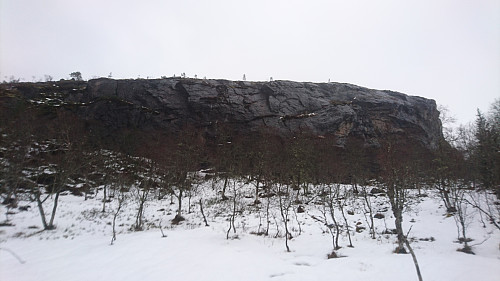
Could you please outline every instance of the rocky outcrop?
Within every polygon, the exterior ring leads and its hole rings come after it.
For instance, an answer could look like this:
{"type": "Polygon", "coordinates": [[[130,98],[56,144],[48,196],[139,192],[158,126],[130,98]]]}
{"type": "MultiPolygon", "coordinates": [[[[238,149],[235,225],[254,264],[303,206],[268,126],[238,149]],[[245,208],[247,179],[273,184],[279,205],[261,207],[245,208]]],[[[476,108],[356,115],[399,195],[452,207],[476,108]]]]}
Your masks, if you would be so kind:
{"type": "MultiPolygon", "coordinates": [[[[404,136],[415,140],[429,148],[435,148],[442,138],[441,125],[435,101],[390,91],[373,90],[353,85],[340,83],[303,83],[287,81],[257,82],[176,78],[149,80],[116,80],[101,78],[70,86],[58,86],[59,82],[52,84],[62,96],[62,103],[78,105],[78,113],[82,118],[100,122],[113,129],[131,127],[143,129],[155,128],[171,132],[179,131],[184,125],[189,124],[206,129],[208,133],[221,124],[225,124],[237,131],[244,133],[269,128],[278,134],[287,135],[301,131],[323,136],[334,135],[341,146],[349,137],[361,138],[368,145],[378,145],[380,138],[391,134],[404,136]]],[[[32,99],[36,90],[29,87],[23,87],[31,89],[20,91],[28,93],[32,99]]]]}

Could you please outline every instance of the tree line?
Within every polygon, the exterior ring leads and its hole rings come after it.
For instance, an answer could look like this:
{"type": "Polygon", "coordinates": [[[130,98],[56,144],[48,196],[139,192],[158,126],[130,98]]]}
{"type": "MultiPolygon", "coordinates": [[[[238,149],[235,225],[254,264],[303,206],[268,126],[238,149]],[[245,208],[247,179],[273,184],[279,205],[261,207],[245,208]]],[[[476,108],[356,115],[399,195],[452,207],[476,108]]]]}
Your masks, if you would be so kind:
{"type": "MultiPolygon", "coordinates": [[[[320,187],[318,195],[325,204],[324,220],[338,218],[337,210],[345,218],[341,202],[347,198],[347,193],[362,196],[371,224],[370,231],[374,236],[372,208],[367,186],[375,181],[387,195],[394,215],[399,252],[412,251],[402,226],[403,214],[408,201],[408,190],[437,189],[448,212],[455,217],[464,243],[464,251],[471,251],[467,244],[467,226],[466,205],[479,209],[498,229],[499,208],[493,204],[482,204],[492,191],[500,199],[500,108],[498,99],[492,106],[492,110],[486,114],[479,112],[475,124],[468,127],[461,127],[443,139],[436,151],[427,149],[404,134],[382,136],[378,147],[366,146],[361,138],[349,138],[344,146],[338,146],[335,136],[318,136],[306,131],[287,137],[279,137],[267,128],[247,133],[235,133],[230,125],[220,121],[209,133],[205,128],[187,124],[175,134],[167,134],[158,130],[137,130],[130,128],[110,133],[101,125],[82,120],[69,108],[46,105],[34,105],[17,98],[2,97],[0,117],[0,156],[1,160],[0,192],[4,203],[14,207],[17,199],[26,197],[37,205],[44,230],[55,229],[55,219],[60,193],[67,191],[84,197],[97,192],[98,185],[102,187],[104,212],[112,198],[119,203],[115,218],[121,207],[121,202],[131,196],[138,202],[135,230],[142,230],[144,205],[153,195],[158,198],[169,196],[177,201],[177,212],[173,224],[183,221],[183,200],[189,200],[201,180],[195,172],[204,169],[221,182],[219,200],[224,201],[233,200],[233,217],[227,235],[233,230],[237,201],[236,179],[252,183],[255,189],[253,203],[265,207],[264,201],[271,197],[277,198],[285,230],[285,243],[291,235],[287,226],[292,205],[311,199],[312,187],[320,187]],[[351,185],[351,191],[342,191],[340,183],[351,185]]],[[[335,222],[337,229],[332,229],[334,249],[338,248],[339,223],[335,222]]],[[[269,233],[269,224],[263,233],[269,233]]]]}

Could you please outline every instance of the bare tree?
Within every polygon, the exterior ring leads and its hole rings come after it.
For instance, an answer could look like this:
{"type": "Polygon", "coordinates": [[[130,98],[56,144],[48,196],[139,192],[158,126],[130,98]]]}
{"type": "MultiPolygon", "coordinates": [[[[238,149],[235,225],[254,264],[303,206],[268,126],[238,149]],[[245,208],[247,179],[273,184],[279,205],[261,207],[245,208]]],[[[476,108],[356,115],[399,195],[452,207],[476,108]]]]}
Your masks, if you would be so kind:
{"type": "Polygon", "coordinates": [[[18,201],[18,194],[36,187],[36,182],[25,172],[30,171],[37,174],[37,168],[30,165],[37,156],[35,152],[38,150],[36,131],[36,116],[37,112],[29,107],[24,111],[15,110],[21,108],[26,108],[27,104],[24,101],[20,100],[15,103],[13,108],[3,108],[0,111],[0,147],[2,147],[0,154],[0,196],[3,204],[7,206],[6,216],[10,209],[17,207],[18,201]]]}
{"type": "Polygon", "coordinates": [[[203,141],[198,130],[194,127],[186,126],[179,135],[177,139],[177,143],[172,147],[173,151],[171,155],[170,162],[166,169],[167,173],[165,178],[168,186],[173,195],[177,198],[178,203],[178,207],[176,215],[172,221],[172,223],[177,224],[185,219],[182,215],[182,201],[186,192],[189,192],[195,180],[195,174],[193,173],[197,168],[199,162],[199,158],[201,154],[202,142],[203,141]]]}
{"type": "Polygon", "coordinates": [[[229,235],[231,230],[233,230],[233,233],[236,234],[236,230],[235,221],[237,210],[238,198],[238,194],[237,190],[238,190],[236,182],[233,182],[233,190],[232,207],[232,211],[229,218],[229,227],[226,234],[226,239],[229,239],[229,235]]]}
{"type": "Polygon", "coordinates": [[[325,225],[332,238],[332,244],[333,248],[331,253],[329,254],[329,258],[337,257],[336,251],[341,248],[338,246],[339,228],[337,222],[334,217],[334,211],[329,207],[333,207],[333,201],[330,205],[330,195],[331,185],[324,186],[323,184],[320,195],[322,202],[320,211],[322,212],[323,220],[317,219],[319,218],[313,217],[313,218],[325,225]],[[334,222],[329,224],[329,217],[334,222]]]}
{"type": "Polygon", "coordinates": [[[45,74],[44,77],[45,82],[49,82],[53,81],[53,77],[50,75],[45,74]]]}
{"type": "Polygon", "coordinates": [[[116,220],[123,207],[126,203],[127,198],[128,196],[126,192],[125,193],[126,188],[125,185],[127,185],[127,179],[126,181],[125,176],[123,177],[119,177],[122,179],[119,179],[117,184],[119,188],[118,194],[116,202],[117,202],[117,206],[114,212],[112,226],[112,238],[110,244],[111,245],[113,245],[116,240],[116,220]]]}
{"type": "Polygon", "coordinates": [[[416,147],[408,143],[395,142],[394,140],[390,139],[385,145],[381,154],[381,159],[380,163],[383,168],[382,176],[387,193],[395,221],[398,246],[394,253],[403,254],[407,253],[405,247],[406,246],[412,256],[419,280],[422,281],[422,277],[416,256],[403,230],[403,215],[408,203],[408,188],[411,188],[416,177],[414,176],[415,170],[411,165],[409,161],[416,159],[418,151],[416,147]]]}
{"type": "Polygon", "coordinates": [[[55,228],[54,222],[59,199],[61,192],[65,190],[72,179],[71,177],[79,171],[85,163],[80,162],[81,157],[84,153],[84,149],[85,137],[81,135],[83,131],[75,116],[61,111],[56,113],[56,119],[47,127],[47,132],[51,138],[47,146],[48,150],[45,156],[49,164],[44,173],[40,173],[37,177],[45,177],[50,179],[45,187],[37,186],[32,188],[31,193],[33,200],[36,201],[42,221],[43,226],[45,230],[50,230],[55,228]],[[47,223],[46,215],[43,205],[49,197],[53,197],[52,204],[52,210],[50,218],[47,223]],[[45,191],[47,194],[45,197],[41,194],[45,191]]]}
{"type": "Polygon", "coordinates": [[[470,216],[467,201],[467,190],[463,188],[457,186],[454,188],[452,188],[452,192],[451,196],[453,200],[455,212],[454,217],[456,223],[458,235],[458,241],[464,244],[463,248],[459,250],[465,253],[474,254],[468,242],[470,242],[470,238],[467,237],[467,231],[469,224],[470,216]]]}
{"type": "Polygon", "coordinates": [[[333,227],[335,227],[335,237],[334,250],[337,250],[341,248],[339,245],[340,227],[335,215],[335,202],[337,201],[339,189],[338,191],[338,184],[336,189],[331,183],[328,187],[326,198],[326,205],[327,205],[330,216],[333,222],[333,227]]]}
{"type": "Polygon", "coordinates": [[[288,244],[288,240],[291,240],[293,237],[290,232],[288,227],[289,219],[289,214],[291,205],[291,201],[290,188],[288,184],[282,184],[278,183],[277,185],[276,183],[280,213],[285,230],[285,234],[284,239],[287,252],[291,252],[288,244]]]}
{"type": "Polygon", "coordinates": [[[347,206],[347,200],[351,197],[352,193],[345,187],[341,190],[340,184],[337,184],[337,188],[340,190],[339,195],[340,195],[337,199],[337,203],[341,212],[343,218],[345,223],[345,227],[349,242],[348,248],[349,247],[353,247],[350,231],[350,228],[349,223],[345,214],[344,207],[346,204],[347,206]]]}
{"type": "Polygon", "coordinates": [[[139,186],[134,189],[134,196],[137,203],[138,208],[137,209],[136,220],[134,225],[134,229],[135,231],[139,231],[143,230],[143,225],[144,211],[150,192],[153,188],[155,182],[151,179],[146,179],[141,182],[140,186],[139,186]]]}
{"type": "Polygon", "coordinates": [[[489,222],[493,225],[500,231],[500,225],[499,223],[500,219],[500,205],[495,203],[493,196],[486,190],[483,189],[481,190],[470,191],[465,199],[468,204],[479,211],[479,212],[487,217],[489,222]]]}
{"type": "Polygon", "coordinates": [[[368,225],[370,229],[370,234],[372,239],[376,239],[375,232],[374,221],[374,217],[372,203],[370,195],[366,186],[362,186],[361,191],[361,193],[363,197],[364,215],[368,225]],[[368,217],[365,215],[368,214],[368,217]]]}

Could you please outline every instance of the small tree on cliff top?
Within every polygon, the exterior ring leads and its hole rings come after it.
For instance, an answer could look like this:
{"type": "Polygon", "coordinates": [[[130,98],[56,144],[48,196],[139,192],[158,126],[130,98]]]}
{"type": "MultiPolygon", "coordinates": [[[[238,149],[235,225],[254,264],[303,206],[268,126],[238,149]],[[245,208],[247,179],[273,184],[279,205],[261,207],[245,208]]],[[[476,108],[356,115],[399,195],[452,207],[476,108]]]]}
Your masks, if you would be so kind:
{"type": "Polygon", "coordinates": [[[75,72],[70,73],[70,76],[71,78],[76,80],[77,81],[82,81],[83,79],[82,80],[82,76],[81,72],[77,71],[75,72]]]}

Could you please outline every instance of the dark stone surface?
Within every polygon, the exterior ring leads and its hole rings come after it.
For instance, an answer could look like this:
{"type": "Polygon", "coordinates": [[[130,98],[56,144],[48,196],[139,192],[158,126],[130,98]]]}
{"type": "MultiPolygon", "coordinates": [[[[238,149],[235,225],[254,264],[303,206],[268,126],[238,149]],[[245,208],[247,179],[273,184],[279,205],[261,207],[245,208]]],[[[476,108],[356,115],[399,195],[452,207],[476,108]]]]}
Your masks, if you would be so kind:
{"type": "Polygon", "coordinates": [[[72,82],[64,81],[45,83],[23,83],[12,86],[19,93],[30,99],[37,99],[44,91],[57,92],[63,96],[64,102],[76,107],[80,116],[87,120],[99,122],[112,129],[128,128],[130,127],[142,129],[155,128],[175,133],[187,124],[206,129],[208,134],[217,124],[226,124],[236,131],[250,132],[270,127],[274,133],[285,135],[303,131],[322,136],[331,135],[335,136],[339,145],[343,145],[346,139],[350,137],[360,138],[368,145],[378,145],[381,136],[392,134],[400,134],[419,142],[428,148],[435,148],[442,138],[441,125],[435,101],[390,91],[373,90],[353,85],[340,83],[314,83],[285,81],[257,82],[195,79],[183,78],[120,80],[102,78],[83,82],[72,82]]]}
{"type": "Polygon", "coordinates": [[[370,194],[384,194],[385,192],[384,190],[377,188],[373,188],[370,190],[370,194]]]}

